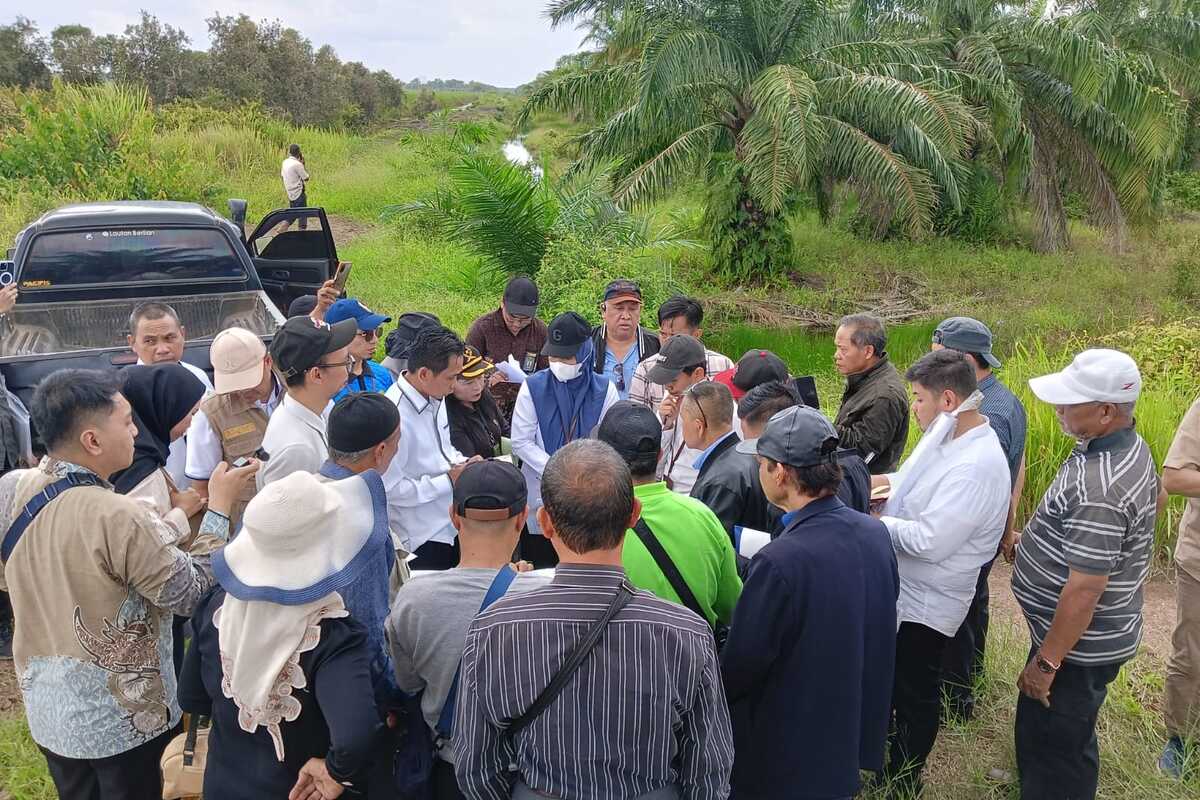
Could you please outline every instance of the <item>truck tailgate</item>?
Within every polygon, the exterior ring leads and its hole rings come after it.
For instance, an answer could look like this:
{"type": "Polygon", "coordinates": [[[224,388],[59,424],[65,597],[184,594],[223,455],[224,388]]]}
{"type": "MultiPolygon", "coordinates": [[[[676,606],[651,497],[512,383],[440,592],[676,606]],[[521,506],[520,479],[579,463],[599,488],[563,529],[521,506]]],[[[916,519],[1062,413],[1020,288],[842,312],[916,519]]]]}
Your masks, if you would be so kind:
{"type": "MultiPolygon", "coordinates": [[[[58,360],[55,356],[101,355],[94,351],[118,350],[128,352],[127,335],[130,312],[143,300],[120,299],[22,305],[18,304],[0,323],[0,362],[8,363],[30,359],[58,360]]],[[[265,337],[271,336],[284,320],[263,291],[247,291],[220,295],[203,295],[146,298],[169,304],[177,311],[186,330],[189,346],[203,341],[205,353],[209,341],[222,330],[237,325],[265,337]]],[[[94,366],[98,368],[108,365],[106,357],[103,364],[98,358],[94,366]]]]}

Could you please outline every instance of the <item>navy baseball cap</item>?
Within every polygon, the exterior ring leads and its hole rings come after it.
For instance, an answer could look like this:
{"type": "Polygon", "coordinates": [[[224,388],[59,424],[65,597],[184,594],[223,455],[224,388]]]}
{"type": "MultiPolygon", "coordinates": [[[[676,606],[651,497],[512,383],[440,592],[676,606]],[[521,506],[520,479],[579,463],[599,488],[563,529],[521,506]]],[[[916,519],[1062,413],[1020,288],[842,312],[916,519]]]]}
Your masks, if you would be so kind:
{"type": "Polygon", "coordinates": [[[562,358],[569,358],[577,355],[581,346],[591,335],[591,327],[583,317],[573,310],[559,314],[549,323],[547,340],[541,352],[544,355],[562,358]]]}
{"type": "Polygon", "coordinates": [[[370,331],[378,329],[381,325],[390,322],[392,318],[374,312],[355,298],[346,298],[334,302],[326,312],[325,319],[331,325],[347,319],[355,319],[359,331],[370,331]]]}
{"type": "Polygon", "coordinates": [[[527,506],[527,485],[523,474],[513,464],[497,460],[485,460],[468,465],[461,473],[453,488],[453,502],[455,511],[460,517],[483,521],[493,521],[509,519],[521,513],[527,506]]]}

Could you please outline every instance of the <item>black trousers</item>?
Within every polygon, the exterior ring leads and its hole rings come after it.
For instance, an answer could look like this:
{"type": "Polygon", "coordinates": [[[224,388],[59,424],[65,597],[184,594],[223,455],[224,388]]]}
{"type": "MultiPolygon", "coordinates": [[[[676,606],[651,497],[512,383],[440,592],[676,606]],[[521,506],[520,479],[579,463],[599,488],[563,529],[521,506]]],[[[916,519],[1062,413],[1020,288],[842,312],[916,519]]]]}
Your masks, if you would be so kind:
{"type": "Polygon", "coordinates": [[[1108,686],[1119,672],[1121,664],[1086,666],[1063,663],[1050,688],[1050,709],[1022,694],[1018,698],[1015,723],[1015,742],[1022,800],[1090,800],[1096,796],[1099,771],[1099,754],[1096,727],[1098,713],[1106,698],[1108,686]]]}
{"type": "Polygon", "coordinates": [[[456,538],[453,544],[429,541],[419,547],[415,551],[416,558],[409,563],[410,570],[447,570],[457,566],[460,558],[460,549],[456,538]]]}
{"type": "Polygon", "coordinates": [[[148,742],[122,754],[100,759],[76,759],[66,758],[39,747],[45,757],[60,800],[162,800],[162,783],[160,761],[165,748],[179,730],[171,730],[148,742]]]}
{"type": "Polygon", "coordinates": [[[887,779],[896,782],[900,788],[919,788],[921,772],[937,737],[941,704],[941,663],[949,637],[919,623],[903,622],[898,630],[894,685],[892,703],[894,715],[892,735],[889,740],[889,758],[885,773],[887,779]]]}
{"type": "Polygon", "coordinates": [[[986,641],[989,623],[989,608],[990,594],[988,581],[995,559],[981,568],[974,598],[963,623],[955,636],[948,642],[942,661],[943,685],[948,698],[951,713],[965,721],[972,718],[976,700],[974,690],[983,672],[986,641]]]}

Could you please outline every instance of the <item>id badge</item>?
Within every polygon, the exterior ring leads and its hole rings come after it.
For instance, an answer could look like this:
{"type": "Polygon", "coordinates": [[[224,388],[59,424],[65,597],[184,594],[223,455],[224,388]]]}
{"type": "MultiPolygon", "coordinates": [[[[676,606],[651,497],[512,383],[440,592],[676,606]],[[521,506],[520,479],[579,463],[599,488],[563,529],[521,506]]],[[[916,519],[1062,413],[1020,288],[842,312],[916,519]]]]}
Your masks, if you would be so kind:
{"type": "Polygon", "coordinates": [[[526,353],[525,357],[522,363],[522,369],[526,374],[531,374],[535,371],[538,354],[532,351],[526,353]]]}

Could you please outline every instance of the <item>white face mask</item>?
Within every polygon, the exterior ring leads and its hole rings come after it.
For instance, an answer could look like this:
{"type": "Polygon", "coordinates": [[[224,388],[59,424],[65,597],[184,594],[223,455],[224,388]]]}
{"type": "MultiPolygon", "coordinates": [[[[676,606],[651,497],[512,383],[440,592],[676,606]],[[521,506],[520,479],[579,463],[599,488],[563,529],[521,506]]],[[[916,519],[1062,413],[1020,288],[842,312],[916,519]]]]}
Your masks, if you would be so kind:
{"type": "Polygon", "coordinates": [[[570,364],[559,362],[550,362],[549,367],[555,378],[561,382],[568,382],[579,376],[582,366],[581,364],[570,364]]]}

